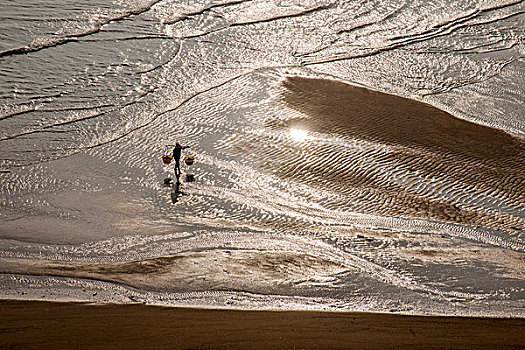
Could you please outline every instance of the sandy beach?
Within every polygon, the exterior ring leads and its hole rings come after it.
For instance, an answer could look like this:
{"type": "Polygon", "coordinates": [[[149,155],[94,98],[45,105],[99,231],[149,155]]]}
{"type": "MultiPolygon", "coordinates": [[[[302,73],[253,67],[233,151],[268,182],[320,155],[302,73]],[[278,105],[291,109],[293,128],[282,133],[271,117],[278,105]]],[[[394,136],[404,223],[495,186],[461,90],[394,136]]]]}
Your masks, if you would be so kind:
{"type": "MultiPolygon", "coordinates": [[[[525,349],[525,319],[440,316],[411,316],[397,314],[289,311],[244,311],[163,307],[140,304],[98,304],[0,300],[0,348],[15,349],[115,349],[209,349],[255,349],[290,348],[307,349],[525,349]]],[[[465,121],[425,104],[333,81],[290,77],[284,84],[283,103],[307,117],[267,122],[270,129],[302,127],[310,132],[323,132],[343,137],[358,137],[397,148],[380,155],[378,159],[430,178],[445,176],[473,186],[482,184],[495,193],[510,199],[517,205],[523,202],[523,194],[519,190],[523,175],[523,140],[501,131],[465,121]]],[[[284,295],[293,288],[295,295],[305,292],[297,287],[306,277],[319,280],[360,267],[375,277],[378,272],[392,285],[408,289],[424,290],[406,278],[389,279],[391,272],[351,255],[343,255],[349,265],[330,249],[314,253],[290,240],[268,252],[257,246],[248,250],[244,242],[254,240],[236,232],[225,246],[238,244],[237,249],[223,250],[204,245],[205,240],[191,238],[196,251],[164,250],[159,248],[151,257],[124,261],[69,261],[65,260],[0,258],[0,271],[5,274],[78,278],[110,282],[148,291],[245,291],[250,293],[284,295]]],[[[523,228],[523,219],[517,216],[462,208],[446,197],[429,198],[365,172],[348,148],[336,148],[296,143],[276,151],[286,151],[287,164],[272,163],[274,149],[268,147],[253,156],[277,169],[276,175],[314,186],[320,186],[351,197],[355,189],[374,197],[360,208],[385,215],[423,218],[518,231],[523,228]],[[325,168],[318,167],[324,158],[338,160],[325,168]],[[308,159],[304,158],[304,150],[316,155],[308,159]]],[[[517,245],[516,252],[491,250],[482,256],[478,246],[467,252],[476,263],[482,257],[491,263],[503,263],[510,276],[518,280],[522,278],[523,257],[517,245]]],[[[434,247],[421,249],[421,235],[402,237],[403,241],[414,240],[416,248],[404,253],[433,263],[443,257],[467,256],[465,250],[459,253],[447,246],[441,251],[434,247]]],[[[382,233],[360,230],[359,235],[372,235],[366,242],[393,237],[391,232],[382,233]]],[[[258,234],[256,239],[266,250],[277,238],[258,234]]],[[[276,223],[276,228],[311,227],[311,223],[276,223]]],[[[350,230],[347,237],[355,247],[362,243],[350,230]]],[[[385,297],[400,300],[401,295],[385,293],[385,297]]],[[[433,298],[439,290],[428,288],[429,298],[433,298]]],[[[315,241],[309,246],[318,249],[326,246],[315,241]]],[[[344,208],[345,202],[333,204],[344,208]]],[[[140,244],[152,248],[153,244],[140,244]]]]}
{"type": "Polygon", "coordinates": [[[424,1],[380,0],[360,1],[183,1],[137,0],[115,1],[4,1],[0,21],[0,349],[525,349],[525,12],[525,1],[481,0],[424,1]],[[172,154],[176,143],[184,147],[167,165],[162,157],[172,154]]]}
{"type": "Polygon", "coordinates": [[[160,307],[140,304],[96,304],[1,300],[0,305],[0,349],[137,349],[141,348],[154,349],[270,349],[274,348],[321,349],[339,348],[352,349],[383,349],[388,348],[413,349],[525,349],[525,319],[507,318],[443,317],[364,313],[346,313],[295,311],[246,311],[160,307]]]}

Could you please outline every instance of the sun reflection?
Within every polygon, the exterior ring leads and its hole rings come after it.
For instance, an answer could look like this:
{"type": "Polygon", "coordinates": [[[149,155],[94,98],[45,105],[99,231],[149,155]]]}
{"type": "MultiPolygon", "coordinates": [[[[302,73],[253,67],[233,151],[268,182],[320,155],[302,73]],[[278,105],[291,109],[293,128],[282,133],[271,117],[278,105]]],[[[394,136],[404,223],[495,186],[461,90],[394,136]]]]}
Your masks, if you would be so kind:
{"type": "Polygon", "coordinates": [[[308,133],[306,130],[300,129],[290,129],[290,135],[294,140],[299,141],[305,141],[308,137],[308,133]]]}

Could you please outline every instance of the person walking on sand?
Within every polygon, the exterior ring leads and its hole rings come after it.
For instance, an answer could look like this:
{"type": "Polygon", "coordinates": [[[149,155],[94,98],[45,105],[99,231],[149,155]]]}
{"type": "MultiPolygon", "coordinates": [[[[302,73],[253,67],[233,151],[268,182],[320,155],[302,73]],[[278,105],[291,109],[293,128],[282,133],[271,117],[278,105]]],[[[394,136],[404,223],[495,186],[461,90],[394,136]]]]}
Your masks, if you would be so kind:
{"type": "Polygon", "coordinates": [[[180,173],[181,175],[180,164],[180,160],[182,148],[183,149],[189,148],[189,146],[182,146],[177,142],[173,150],[173,157],[175,161],[175,165],[174,169],[175,173],[175,177],[177,178],[177,182],[179,181],[180,173]]]}

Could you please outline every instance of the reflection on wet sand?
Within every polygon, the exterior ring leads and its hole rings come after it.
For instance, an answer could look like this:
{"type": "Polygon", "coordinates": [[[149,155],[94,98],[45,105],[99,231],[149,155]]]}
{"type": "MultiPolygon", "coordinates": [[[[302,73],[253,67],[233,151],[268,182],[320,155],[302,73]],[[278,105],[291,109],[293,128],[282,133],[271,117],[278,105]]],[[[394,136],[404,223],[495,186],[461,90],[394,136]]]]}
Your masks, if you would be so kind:
{"type": "Polygon", "coordinates": [[[244,250],[206,250],[198,252],[188,252],[172,256],[166,256],[134,261],[97,263],[79,262],[36,261],[8,259],[0,259],[0,269],[4,273],[13,273],[33,275],[45,275],[83,278],[115,282],[147,290],[177,291],[194,290],[241,290],[263,293],[283,291],[283,287],[292,287],[300,283],[324,278],[348,270],[341,263],[309,254],[293,252],[267,252],[244,250]]]}
{"type": "MultiPolygon", "coordinates": [[[[525,141],[499,130],[465,121],[424,103],[330,80],[296,77],[289,77],[282,82],[280,104],[298,114],[290,118],[269,120],[267,126],[275,130],[307,130],[351,141],[356,140],[374,145],[365,150],[349,147],[341,147],[321,141],[301,142],[278,149],[269,145],[260,154],[264,159],[264,167],[275,170],[279,175],[326,188],[348,195],[350,201],[358,201],[357,210],[382,214],[424,218],[513,230],[525,228],[525,221],[522,214],[525,202],[525,141]],[[284,158],[286,162],[274,162],[284,158]],[[278,151],[281,157],[274,157],[278,151]]],[[[333,203],[342,206],[346,203],[333,203]]]]}

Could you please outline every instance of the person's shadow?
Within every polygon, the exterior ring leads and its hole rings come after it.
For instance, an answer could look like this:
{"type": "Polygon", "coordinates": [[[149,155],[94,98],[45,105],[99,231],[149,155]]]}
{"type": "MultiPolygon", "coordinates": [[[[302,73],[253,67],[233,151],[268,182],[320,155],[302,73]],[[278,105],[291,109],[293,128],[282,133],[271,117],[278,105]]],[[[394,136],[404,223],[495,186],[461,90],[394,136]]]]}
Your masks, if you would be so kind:
{"type": "Polygon", "coordinates": [[[172,183],[171,199],[173,204],[177,203],[181,196],[185,194],[184,193],[181,188],[181,183],[177,177],[177,181],[174,183],[172,183]]]}
{"type": "MultiPolygon", "coordinates": [[[[185,194],[182,190],[182,185],[180,179],[180,174],[176,174],[176,181],[174,182],[172,178],[169,177],[164,179],[164,187],[166,187],[171,186],[172,190],[171,191],[171,199],[173,204],[177,203],[182,195],[186,195],[185,194]]],[[[190,182],[194,181],[194,176],[192,175],[187,175],[186,178],[186,182],[190,182]]]]}

